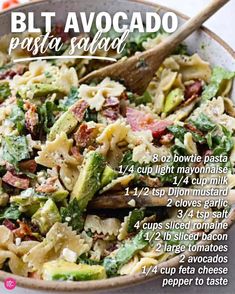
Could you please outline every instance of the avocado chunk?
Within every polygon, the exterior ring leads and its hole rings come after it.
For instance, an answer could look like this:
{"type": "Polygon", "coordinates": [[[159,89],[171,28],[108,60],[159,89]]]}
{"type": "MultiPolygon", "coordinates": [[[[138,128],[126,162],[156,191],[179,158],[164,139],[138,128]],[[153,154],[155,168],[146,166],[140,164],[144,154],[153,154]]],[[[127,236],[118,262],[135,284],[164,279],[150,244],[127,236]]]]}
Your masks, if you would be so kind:
{"type": "Polygon", "coordinates": [[[78,264],[70,262],[65,261],[61,259],[58,260],[56,260],[48,262],[43,265],[42,271],[42,275],[44,280],[55,280],[66,281],[64,280],[77,281],[98,280],[106,278],[106,274],[104,266],[96,265],[78,264]]]}
{"type": "Polygon", "coordinates": [[[118,173],[109,166],[107,165],[105,168],[101,178],[101,187],[103,187],[107,185],[114,179],[118,176],[118,173]]]}
{"type": "Polygon", "coordinates": [[[28,188],[20,193],[20,195],[12,196],[10,198],[10,202],[19,206],[20,211],[23,212],[29,216],[32,216],[40,207],[40,205],[44,204],[48,199],[49,198],[45,195],[37,195],[37,194],[33,188],[28,188]]]}
{"type": "Polygon", "coordinates": [[[60,202],[64,200],[65,200],[69,193],[67,190],[61,189],[62,190],[58,190],[52,193],[50,196],[55,202],[60,202]]]}
{"type": "Polygon", "coordinates": [[[49,84],[43,84],[37,83],[39,84],[33,84],[29,86],[23,86],[19,89],[18,94],[24,99],[30,98],[31,99],[42,97],[43,97],[50,94],[57,93],[62,93],[64,92],[60,89],[59,89],[57,85],[49,84]]]}
{"type": "Polygon", "coordinates": [[[56,205],[53,201],[52,199],[48,199],[44,205],[36,211],[36,212],[32,217],[32,222],[39,226],[40,231],[42,234],[46,234],[53,225],[57,222],[61,222],[61,217],[58,209],[56,205]]]}
{"type": "Polygon", "coordinates": [[[164,109],[164,111],[163,112],[167,114],[171,112],[183,101],[184,101],[184,94],[182,89],[178,88],[177,88],[173,90],[167,95],[165,102],[164,109]]]}
{"type": "Polygon", "coordinates": [[[64,132],[67,134],[73,131],[73,129],[77,126],[78,122],[78,121],[73,113],[69,110],[68,110],[60,116],[60,117],[55,123],[52,127],[48,136],[48,140],[51,141],[53,141],[56,137],[56,135],[62,133],[60,132],[64,132]]]}
{"type": "Polygon", "coordinates": [[[100,189],[101,185],[101,177],[103,173],[105,166],[105,161],[103,157],[99,152],[95,151],[90,151],[86,156],[84,160],[85,161],[71,194],[71,201],[75,198],[78,200],[78,204],[81,210],[84,210],[87,206],[88,202],[92,199],[96,192],[100,189]]]}

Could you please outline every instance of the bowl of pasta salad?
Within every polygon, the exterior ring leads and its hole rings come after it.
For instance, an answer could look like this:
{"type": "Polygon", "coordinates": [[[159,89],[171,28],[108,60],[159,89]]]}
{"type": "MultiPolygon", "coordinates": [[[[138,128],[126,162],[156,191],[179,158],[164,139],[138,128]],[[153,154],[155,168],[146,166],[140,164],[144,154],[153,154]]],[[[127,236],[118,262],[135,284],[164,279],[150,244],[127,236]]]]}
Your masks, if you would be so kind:
{"type": "MultiPolygon", "coordinates": [[[[11,36],[9,30],[9,16],[12,9],[0,14],[1,35],[0,44],[0,281],[10,276],[17,280],[17,286],[45,291],[91,291],[114,288],[142,282],[158,276],[158,272],[146,274],[149,267],[178,266],[181,251],[166,249],[168,245],[184,245],[186,257],[198,253],[188,251],[189,246],[211,243],[217,234],[225,231],[225,227],[218,224],[227,222],[227,229],[234,221],[235,213],[232,205],[225,208],[217,202],[200,208],[169,205],[169,203],[155,205],[149,201],[139,200],[151,191],[156,197],[184,189],[199,189],[204,182],[204,190],[217,189],[207,179],[225,171],[228,181],[221,189],[232,189],[235,185],[234,167],[235,163],[235,117],[233,81],[235,68],[234,51],[218,37],[204,28],[194,33],[165,60],[142,95],[130,92],[121,81],[112,80],[108,77],[90,84],[78,84],[79,79],[92,71],[110,64],[109,60],[81,59],[63,59],[41,60],[13,63],[14,58],[32,58],[32,51],[14,50],[10,56],[7,52],[11,36]],[[178,234],[194,233],[197,237],[187,241],[179,241],[173,237],[178,234]],[[197,162],[175,160],[183,156],[193,159],[196,155],[207,159],[197,162]],[[208,215],[206,221],[197,217],[198,209],[208,215]],[[212,235],[205,242],[200,238],[203,234],[212,235]],[[163,238],[166,231],[171,236],[170,241],[163,238]],[[213,162],[209,160],[213,156],[222,160],[213,162]],[[209,165],[214,174],[206,173],[209,165]],[[190,218],[190,226],[185,225],[190,218]],[[183,212],[185,217],[179,217],[183,212]],[[173,227],[168,225],[178,223],[173,227]]],[[[114,12],[155,11],[158,7],[160,15],[169,9],[142,1],[42,0],[20,6],[13,11],[56,11],[61,23],[54,25],[51,36],[61,36],[62,44],[60,52],[56,52],[57,56],[68,55],[71,36],[63,31],[63,15],[70,11],[105,11],[114,12]]],[[[127,40],[125,49],[122,53],[97,51],[96,55],[120,60],[152,48],[167,38],[168,34],[162,31],[157,33],[133,33],[127,40]]],[[[181,24],[188,18],[176,12],[181,24]]],[[[48,49],[46,55],[55,55],[52,49],[48,49]]],[[[115,35],[111,32],[106,34],[112,39],[115,35]]],[[[76,54],[87,55],[83,50],[76,54]]],[[[26,32],[21,37],[28,37],[26,32]]]]}

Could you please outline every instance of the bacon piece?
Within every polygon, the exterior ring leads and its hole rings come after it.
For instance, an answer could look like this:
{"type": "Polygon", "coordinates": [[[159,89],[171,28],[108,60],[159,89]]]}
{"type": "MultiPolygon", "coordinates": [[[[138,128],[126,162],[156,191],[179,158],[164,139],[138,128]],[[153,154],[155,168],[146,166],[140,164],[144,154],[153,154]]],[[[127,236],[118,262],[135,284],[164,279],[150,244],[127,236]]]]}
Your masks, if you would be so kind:
{"type": "Polygon", "coordinates": [[[75,116],[79,123],[80,122],[83,120],[83,119],[86,111],[88,107],[88,103],[87,102],[83,100],[79,100],[79,101],[75,103],[76,104],[71,107],[71,110],[75,116]]]}
{"type": "Polygon", "coordinates": [[[187,99],[190,99],[191,101],[192,97],[196,98],[200,96],[202,92],[202,82],[198,80],[195,81],[195,82],[187,86],[186,86],[184,95],[187,101],[187,99]]]}
{"type": "Polygon", "coordinates": [[[131,108],[127,108],[127,110],[126,114],[127,120],[131,127],[133,131],[150,130],[152,131],[152,134],[154,138],[158,139],[167,132],[167,127],[173,124],[171,123],[173,122],[164,120],[162,121],[156,121],[154,117],[150,114],[137,110],[131,108]]]}
{"type": "Polygon", "coordinates": [[[164,135],[160,138],[159,142],[163,145],[167,145],[173,140],[174,136],[172,133],[168,133],[164,135]]]}
{"type": "Polygon", "coordinates": [[[24,104],[24,108],[27,110],[25,114],[25,125],[27,129],[31,134],[35,134],[35,129],[39,122],[39,117],[37,112],[36,111],[36,106],[34,104],[27,102],[24,104]]]}
{"type": "Polygon", "coordinates": [[[87,124],[86,123],[82,123],[79,128],[75,134],[74,135],[75,140],[78,147],[83,148],[84,148],[94,143],[96,131],[94,128],[89,128],[87,124]]]}
{"type": "Polygon", "coordinates": [[[51,193],[56,191],[58,189],[55,187],[55,183],[58,178],[58,177],[54,176],[56,177],[51,177],[47,179],[46,179],[45,183],[42,184],[36,188],[37,193],[38,192],[45,193],[51,193]]]}
{"type": "Polygon", "coordinates": [[[2,180],[6,183],[12,186],[23,190],[28,188],[30,182],[28,178],[22,178],[13,174],[12,172],[8,171],[7,172],[3,177],[2,180]]]}
{"type": "Polygon", "coordinates": [[[201,136],[204,136],[204,134],[194,126],[191,124],[187,123],[183,126],[185,126],[185,128],[192,132],[196,133],[201,136]]]}
{"type": "Polygon", "coordinates": [[[25,73],[25,68],[27,68],[23,65],[18,65],[16,68],[7,70],[4,72],[0,74],[0,80],[7,79],[14,79],[12,78],[16,75],[23,75],[24,71],[25,73]]]}
{"type": "Polygon", "coordinates": [[[108,97],[105,101],[105,102],[103,107],[109,107],[118,106],[119,104],[119,99],[115,97],[108,97]]]}
{"type": "Polygon", "coordinates": [[[83,161],[83,157],[79,151],[78,147],[77,146],[73,146],[71,149],[71,154],[72,152],[73,157],[75,157],[77,161],[81,163],[83,161]]]}
{"type": "Polygon", "coordinates": [[[103,107],[102,114],[105,117],[112,122],[118,119],[120,112],[120,102],[118,98],[114,97],[110,97],[108,98],[107,98],[103,107]]]}
{"type": "Polygon", "coordinates": [[[35,160],[32,159],[30,160],[21,161],[19,164],[20,169],[24,171],[29,171],[27,172],[35,173],[37,166],[37,162],[36,164],[35,160]]]}
{"type": "Polygon", "coordinates": [[[20,221],[18,221],[19,225],[19,228],[15,229],[13,232],[16,238],[17,237],[22,239],[27,236],[31,236],[32,234],[32,232],[30,226],[24,222],[20,221]]]}
{"type": "Polygon", "coordinates": [[[128,100],[128,95],[126,91],[123,91],[125,92],[121,92],[123,93],[118,97],[120,101],[121,100],[128,100]]]}
{"type": "Polygon", "coordinates": [[[117,120],[119,116],[119,108],[109,108],[102,110],[102,115],[106,117],[108,120],[112,121],[112,122],[117,120]]]}
{"type": "Polygon", "coordinates": [[[16,225],[8,219],[5,219],[2,224],[10,230],[12,231],[16,229],[16,225]]]}

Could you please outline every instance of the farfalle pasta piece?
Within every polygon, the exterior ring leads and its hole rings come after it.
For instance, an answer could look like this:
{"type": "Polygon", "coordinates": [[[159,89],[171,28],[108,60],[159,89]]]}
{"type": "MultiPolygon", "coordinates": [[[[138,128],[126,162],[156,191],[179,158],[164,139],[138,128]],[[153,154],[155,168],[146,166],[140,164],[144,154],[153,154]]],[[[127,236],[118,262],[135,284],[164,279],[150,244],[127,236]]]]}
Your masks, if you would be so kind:
{"type": "Polygon", "coordinates": [[[136,254],[129,262],[122,266],[119,270],[119,274],[122,275],[130,275],[133,268],[139,261],[139,258],[136,254]]]}
{"type": "Polygon", "coordinates": [[[201,106],[195,109],[193,113],[191,114],[190,118],[194,120],[202,113],[203,113],[207,116],[214,122],[222,125],[231,131],[235,130],[235,118],[228,115],[224,113],[225,109],[224,102],[224,98],[220,96],[218,97],[213,99],[205,102],[206,103],[201,104],[201,106]]]}
{"type": "Polygon", "coordinates": [[[96,140],[98,143],[102,145],[100,149],[100,151],[102,154],[106,155],[109,150],[116,150],[117,146],[117,144],[123,141],[127,141],[127,138],[128,134],[131,130],[130,126],[126,124],[126,122],[120,119],[115,122],[107,126],[103,131],[97,138],[96,140]]]}
{"type": "Polygon", "coordinates": [[[128,174],[130,175],[125,175],[121,177],[119,177],[115,179],[101,190],[98,192],[101,194],[108,191],[109,190],[120,190],[126,187],[130,184],[131,181],[135,179],[135,175],[133,174],[128,174]]]}
{"type": "Polygon", "coordinates": [[[146,131],[141,131],[133,132],[133,134],[137,139],[137,143],[135,147],[133,149],[133,153],[132,157],[133,161],[141,163],[148,163],[152,161],[153,155],[157,153],[157,149],[159,149],[152,144],[153,139],[152,132],[149,130],[144,130],[146,131]]]}
{"type": "Polygon", "coordinates": [[[106,251],[110,246],[110,242],[105,240],[99,239],[94,243],[93,250],[91,252],[91,257],[89,257],[93,260],[100,261],[103,256],[105,256],[106,252],[106,251]]]}
{"type": "Polygon", "coordinates": [[[230,98],[226,98],[225,96],[224,101],[225,112],[229,115],[233,117],[235,117],[235,108],[231,99],[230,98]]]}
{"type": "Polygon", "coordinates": [[[147,130],[146,131],[142,131],[136,132],[133,133],[136,138],[138,143],[136,145],[133,149],[133,153],[132,158],[133,161],[141,163],[148,163],[152,162],[153,158],[153,157],[156,153],[159,157],[170,155],[170,153],[169,148],[163,145],[160,147],[156,147],[152,144],[153,139],[151,131],[147,130]]]}
{"type": "Polygon", "coordinates": [[[235,187],[235,175],[230,173],[227,175],[228,181],[228,186],[231,190],[232,189],[235,187]]]}
{"type": "Polygon", "coordinates": [[[185,148],[189,155],[198,154],[197,146],[195,142],[194,143],[192,133],[188,132],[184,135],[184,142],[185,148]]]}
{"type": "Polygon", "coordinates": [[[142,258],[134,265],[133,266],[131,269],[129,274],[132,275],[139,273],[142,273],[144,269],[148,268],[148,267],[157,265],[159,263],[158,260],[155,259],[150,257],[144,257],[142,258]]]}
{"type": "Polygon", "coordinates": [[[46,87],[50,91],[54,90],[54,92],[61,92],[65,94],[69,94],[71,87],[78,87],[78,78],[76,72],[74,68],[67,68],[65,65],[60,68],[49,63],[45,61],[36,61],[29,64],[29,70],[25,72],[22,76],[18,75],[14,77],[11,83],[11,89],[16,93],[20,93],[21,97],[32,99],[35,94],[35,86],[37,90],[37,88],[43,86],[46,91],[46,87]]]}
{"type": "MultiPolygon", "coordinates": [[[[24,58],[31,57],[31,52],[23,49],[19,46],[11,51],[11,53],[9,56],[9,48],[12,37],[12,34],[7,34],[3,36],[1,36],[0,40],[0,66],[4,65],[6,61],[14,60],[15,59],[20,58],[24,58]],[[1,58],[2,56],[1,55],[5,56],[4,57],[4,59],[1,58]],[[1,62],[4,61],[4,62],[2,65],[1,62]],[[4,60],[5,58],[5,62],[4,60]]],[[[19,39],[21,43],[25,38],[36,38],[40,36],[41,35],[41,31],[36,33],[31,33],[26,31],[26,32],[19,34],[14,33],[14,37],[20,38],[19,39]]]]}
{"type": "Polygon", "coordinates": [[[53,226],[47,234],[44,240],[39,244],[33,248],[23,257],[23,261],[27,263],[34,270],[40,271],[43,264],[49,261],[54,260],[60,257],[64,248],[67,248],[77,253],[78,256],[88,251],[89,247],[81,237],[66,224],[62,223],[57,223],[53,225],[53,226]],[[40,254],[40,260],[38,257],[40,254]]]}
{"type": "Polygon", "coordinates": [[[8,264],[10,269],[12,273],[17,275],[24,276],[28,276],[28,272],[30,272],[30,270],[26,263],[23,262],[21,258],[17,257],[17,255],[10,251],[0,249],[0,270],[3,266],[5,261],[9,259],[8,264]]]}
{"type": "Polygon", "coordinates": [[[59,175],[60,173],[60,178],[62,182],[67,190],[72,191],[73,188],[75,184],[78,177],[79,173],[78,167],[75,165],[65,163],[61,166],[60,170],[59,175]]]}
{"type": "Polygon", "coordinates": [[[27,253],[34,247],[39,243],[36,241],[27,241],[21,242],[20,246],[16,246],[13,242],[14,238],[13,233],[9,229],[4,226],[0,226],[0,267],[1,269],[5,261],[9,259],[8,265],[12,273],[23,276],[27,276],[29,271],[31,271],[27,264],[23,262],[22,257],[23,255],[27,253]]]}
{"type": "Polygon", "coordinates": [[[131,213],[130,211],[128,215],[129,216],[125,216],[123,222],[121,224],[117,238],[120,241],[125,240],[128,236],[128,225],[131,213]]]}
{"type": "Polygon", "coordinates": [[[168,68],[164,68],[158,75],[159,81],[150,83],[148,89],[153,97],[154,105],[154,113],[155,111],[158,115],[159,114],[163,111],[164,107],[165,99],[166,96],[172,88],[176,87],[184,89],[184,86],[182,82],[182,75],[168,68]]]}
{"type": "Polygon", "coordinates": [[[95,215],[87,215],[84,226],[84,230],[86,231],[90,231],[93,233],[103,234],[104,235],[117,236],[121,225],[121,222],[116,218],[109,218],[101,219],[99,216],[95,215]]]}
{"type": "Polygon", "coordinates": [[[232,137],[233,145],[233,147],[231,151],[229,160],[230,160],[233,166],[234,166],[235,162],[235,137],[232,137]]]}
{"type": "Polygon", "coordinates": [[[125,89],[125,87],[119,83],[114,81],[110,80],[110,78],[105,78],[102,82],[95,86],[91,86],[83,84],[81,85],[79,90],[80,94],[80,97],[88,103],[91,109],[95,109],[97,111],[101,110],[106,98],[113,96],[116,97],[120,96],[125,89]]]}
{"type": "Polygon", "coordinates": [[[199,55],[195,54],[191,56],[181,55],[175,55],[171,57],[177,62],[180,67],[179,71],[182,75],[183,82],[184,81],[186,81],[198,79],[204,80],[206,82],[210,82],[211,72],[210,64],[201,59],[199,55]]]}
{"type": "Polygon", "coordinates": [[[52,168],[58,166],[62,166],[67,163],[76,165],[77,163],[76,159],[70,155],[69,156],[69,152],[72,146],[73,141],[72,139],[68,139],[66,134],[63,132],[56,136],[56,139],[53,141],[47,141],[45,145],[43,147],[42,145],[42,150],[38,152],[38,156],[34,159],[37,163],[47,167],[52,168]]]}

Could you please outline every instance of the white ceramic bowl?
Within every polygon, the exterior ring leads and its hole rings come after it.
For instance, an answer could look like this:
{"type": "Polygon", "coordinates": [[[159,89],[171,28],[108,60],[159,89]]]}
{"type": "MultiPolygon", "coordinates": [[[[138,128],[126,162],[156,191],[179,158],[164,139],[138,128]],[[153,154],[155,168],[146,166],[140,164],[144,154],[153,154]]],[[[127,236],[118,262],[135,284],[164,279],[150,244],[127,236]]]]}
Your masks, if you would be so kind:
{"type": "MultiPolygon", "coordinates": [[[[128,13],[135,11],[140,11],[144,13],[147,11],[157,11],[161,14],[166,11],[172,11],[172,10],[149,2],[134,0],[129,1],[125,0],[114,0],[116,1],[102,0],[97,1],[91,0],[38,0],[4,12],[0,13],[0,24],[1,30],[0,35],[10,33],[10,15],[11,11],[20,11],[27,12],[34,11],[36,20],[36,26],[41,26],[39,14],[42,11],[55,11],[58,17],[57,21],[64,23],[67,12],[73,11],[77,12],[82,11],[89,12],[93,11],[97,12],[106,11],[113,13],[120,11],[128,13]]],[[[76,293],[110,290],[115,288],[128,286],[143,282],[156,277],[154,276],[145,277],[141,275],[118,277],[100,281],[78,282],[54,282],[40,281],[16,276],[0,271],[0,281],[2,281],[7,277],[12,277],[17,280],[18,287],[13,292],[18,294],[23,293],[46,293],[48,294],[57,292],[64,293],[76,293]],[[25,290],[21,288],[26,288],[25,290]]],[[[216,65],[224,67],[230,70],[235,70],[235,52],[229,46],[213,33],[203,28],[193,34],[185,41],[191,53],[197,52],[201,57],[209,62],[212,66],[216,65]]],[[[162,266],[177,266],[179,263],[179,257],[177,256],[166,262],[162,263],[162,266]]],[[[229,217],[226,221],[231,225],[235,219],[235,209],[233,209],[229,217]]],[[[179,17],[180,25],[188,18],[179,12],[176,12],[179,17]]],[[[235,101],[235,86],[232,93],[233,100],[235,101]]],[[[213,231],[212,234],[222,233],[220,231],[213,231]]],[[[191,255],[187,251],[186,256],[191,255]]]]}

